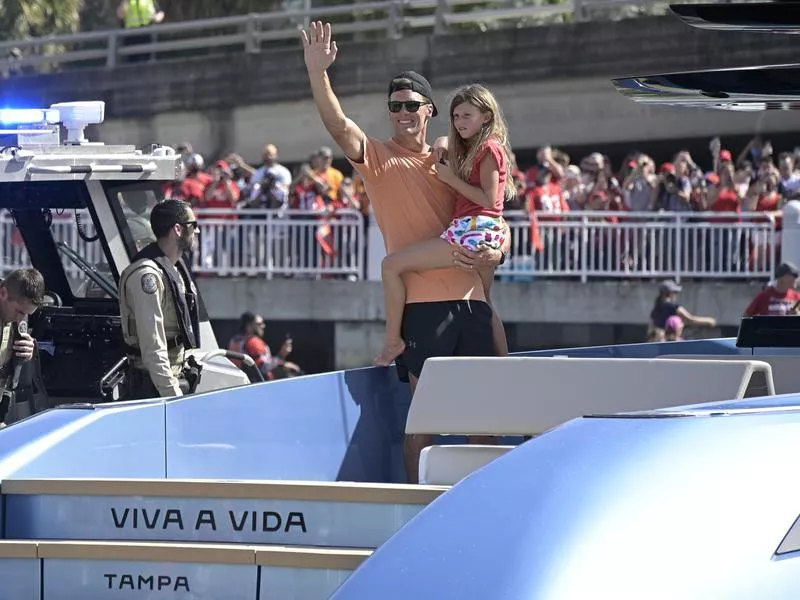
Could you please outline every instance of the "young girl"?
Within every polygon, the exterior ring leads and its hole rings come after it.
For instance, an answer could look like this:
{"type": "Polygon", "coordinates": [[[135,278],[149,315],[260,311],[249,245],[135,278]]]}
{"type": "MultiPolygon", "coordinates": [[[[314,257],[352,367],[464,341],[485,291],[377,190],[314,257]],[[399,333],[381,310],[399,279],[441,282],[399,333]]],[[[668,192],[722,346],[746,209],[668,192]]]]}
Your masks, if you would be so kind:
{"type": "MultiPolygon", "coordinates": [[[[375,361],[378,365],[387,366],[405,350],[405,343],[401,336],[401,325],[406,295],[402,276],[405,272],[451,267],[452,263],[452,245],[459,245],[474,252],[484,246],[499,249],[504,246],[506,227],[502,214],[505,194],[515,195],[514,185],[509,173],[511,152],[509,147],[507,128],[496,100],[489,90],[479,85],[469,85],[457,90],[450,104],[451,119],[448,146],[449,164],[441,163],[434,165],[438,178],[449,185],[457,194],[453,218],[448,228],[440,237],[417,244],[386,257],[381,265],[386,307],[386,330],[384,348],[375,361]]],[[[504,330],[497,313],[493,310],[492,326],[495,348],[498,354],[504,355],[508,353],[504,330]]],[[[487,302],[491,308],[490,290],[494,275],[494,266],[479,270],[487,302]]]]}

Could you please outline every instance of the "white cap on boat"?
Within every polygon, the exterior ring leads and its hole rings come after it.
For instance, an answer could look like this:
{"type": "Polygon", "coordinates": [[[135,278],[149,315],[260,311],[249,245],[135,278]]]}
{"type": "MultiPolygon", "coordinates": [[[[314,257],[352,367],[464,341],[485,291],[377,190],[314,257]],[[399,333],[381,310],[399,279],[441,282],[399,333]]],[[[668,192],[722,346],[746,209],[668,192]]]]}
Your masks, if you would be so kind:
{"type": "Polygon", "coordinates": [[[69,102],[52,104],[50,108],[58,111],[61,122],[67,131],[67,143],[78,143],[87,142],[84,134],[84,130],[87,125],[94,124],[101,124],[104,120],[104,115],[105,103],[102,101],[86,101],[84,102],[69,102]]]}

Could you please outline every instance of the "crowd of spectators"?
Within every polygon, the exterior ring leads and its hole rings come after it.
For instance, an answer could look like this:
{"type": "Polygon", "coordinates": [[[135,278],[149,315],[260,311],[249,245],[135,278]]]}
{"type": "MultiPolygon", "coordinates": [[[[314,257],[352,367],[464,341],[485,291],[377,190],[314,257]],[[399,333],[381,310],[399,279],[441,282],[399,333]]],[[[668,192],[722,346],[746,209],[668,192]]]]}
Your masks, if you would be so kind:
{"type": "MultiPolygon", "coordinates": [[[[796,151],[775,153],[770,141],[755,137],[736,155],[716,138],[710,141],[708,156],[695,158],[686,150],[677,151],[672,160],[658,165],[645,153],[631,152],[617,169],[603,153],[595,152],[576,161],[561,150],[547,146],[538,149],[534,165],[517,165],[513,172],[518,194],[505,205],[509,220],[531,220],[533,232],[525,253],[546,255],[554,239],[539,234],[541,223],[562,220],[574,211],[600,211],[610,213],[601,219],[613,222],[624,220],[648,220],[648,213],[681,213],[694,220],[728,224],[773,219],[779,232],[783,204],[800,196],[800,172],[795,165],[800,156],[796,151]],[[741,213],[751,213],[743,220],[741,213]]],[[[318,221],[314,238],[324,256],[332,257],[339,251],[328,223],[341,209],[357,210],[368,223],[370,212],[369,198],[357,173],[350,177],[332,165],[333,157],[330,147],[321,147],[310,154],[307,161],[292,170],[280,163],[278,148],[270,143],[263,148],[261,163],[253,167],[235,152],[207,166],[202,156],[193,151],[190,143],[181,143],[177,149],[184,157],[185,178],[167,187],[166,196],[186,199],[196,208],[215,208],[214,219],[245,217],[240,208],[275,209],[318,221]]],[[[709,256],[722,250],[728,258],[711,266],[724,270],[734,261],[755,260],[757,247],[740,252],[737,240],[721,238],[709,246],[709,256]]],[[[632,260],[628,257],[608,256],[603,261],[632,260]]],[[[628,236],[623,244],[645,243],[628,236]]],[[[205,256],[214,254],[207,239],[205,256]]],[[[562,262],[569,252],[558,252],[562,262]]]]}
{"type": "Polygon", "coordinates": [[[631,152],[616,171],[606,156],[594,152],[574,165],[566,154],[550,147],[541,148],[537,154],[537,164],[515,174],[520,192],[514,208],[534,210],[543,215],[579,210],[601,210],[647,212],[655,211],[688,212],[764,212],[779,217],[782,204],[800,195],[800,174],[796,169],[797,151],[775,154],[770,141],[755,136],[736,157],[730,149],[723,148],[719,137],[709,143],[709,156],[696,161],[687,150],[677,151],[672,161],[657,165],[647,154],[631,152]],[[707,170],[699,165],[706,161],[707,170]]]}
{"type": "Polygon", "coordinates": [[[193,151],[191,143],[185,142],[177,147],[185,166],[183,178],[167,185],[164,191],[165,197],[186,200],[198,211],[198,219],[207,223],[239,219],[257,221],[264,216],[244,209],[270,209],[297,224],[307,220],[312,228],[294,227],[290,230],[284,226],[273,228],[265,235],[250,229],[242,238],[232,231],[201,229],[201,266],[210,267],[219,266],[221,252],[237,248],[247,261],[262,265],[268,244],[275,255],[283,254],[299,267],[323,267],[343,251],[353,251],[353,245],[336,238],[331,222],[344,209],[350,209],[348,219],[360,213],[362,219],[368,219],[369,204],[361,181],[348,177],[332,165],[333,155],[330,147],[320,147],[293,173],[279,161],[278,148],[269,143],[263,149],[261,163],[254,168],[234,152],[206,168],[204,157],[193,151]],[[271,234],[280,238],[282,251],[273,240],[264,239],[271,234]],[[306,235],[307,229],[313,231],[313,236],[306,235]]]}
{"type": "MultiPolygon", "coordinates": [[[[607,156],[595,151],[574,164],[566,153],[548,146],[538,149],[536,164],[516,168],[513,174],[519,194],[507,204],[507,209],[539,213],[539,217],[572,211],[693,212],[765,212],[779,218],[781,208],[786,201],[800,197],[800,172],[796,167],[800,149],[775,155],[771,143],[756,136],[735,158],[731,150],[722,148],[719,138],[712,139],[706,170],[685,150],[677,152],[672,161],[657,165],[647,153],[631,152],[616,171],[607,156]]],[[[264,147],[261,164],[253,168],[235,152],[205,168],[204,158],[193,151],[190,143],[182,143],[177,150],[184,155],[187,171],[183,193],[195,206],[221,208],[272,208],[314,210],[342,208],[355,208],[369,215],[369,202],[360,179],[347,176],[333,166],[331,149],[323,146],[311,154],[293,173],[279,162],[278,149],[270,143],[264,147]]]]}

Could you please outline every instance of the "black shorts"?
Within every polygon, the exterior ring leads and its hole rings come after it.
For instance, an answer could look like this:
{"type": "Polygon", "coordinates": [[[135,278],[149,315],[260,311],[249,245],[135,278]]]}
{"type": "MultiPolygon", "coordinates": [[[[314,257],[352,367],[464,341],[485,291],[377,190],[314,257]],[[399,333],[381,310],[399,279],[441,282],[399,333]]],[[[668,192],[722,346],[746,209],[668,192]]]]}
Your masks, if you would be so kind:
{"type": "Polygon", "coordinates": [[[409,372],[418,378],[426,358],[453,356],[496,356],[492,332],[492,310],[486,302],[480,301],[457,300],[453,301],[410,303],[405,306],[402,324],[402,337],[406,344],[405,352],[396,359],[396,368],[401,381],[407,382],[409,372]]]}

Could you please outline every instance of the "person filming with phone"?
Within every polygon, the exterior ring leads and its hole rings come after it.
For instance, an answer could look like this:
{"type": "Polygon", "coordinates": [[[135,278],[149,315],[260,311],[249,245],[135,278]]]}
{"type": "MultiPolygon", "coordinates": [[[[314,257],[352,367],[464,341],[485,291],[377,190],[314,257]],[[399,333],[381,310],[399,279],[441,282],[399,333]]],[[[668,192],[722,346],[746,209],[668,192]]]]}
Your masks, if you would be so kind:
{"type": "MultiPolygon", "coordinates": [[[[240,318],[239,333],[230,340],[227,350],[248,355],[254,360],[265,380],[273,380],[293,377],[304,374],[301,368],[294,363],[286,360],[293,350],[293,340],[288,333],[277,355],[273,355],[269,346],[263,338],[265,330],[265,322],[262,316],[248,311],[243,313],[240,318]]],[[[239,368],[243,367],[242,361],[231,359],[239,368]]]]}

